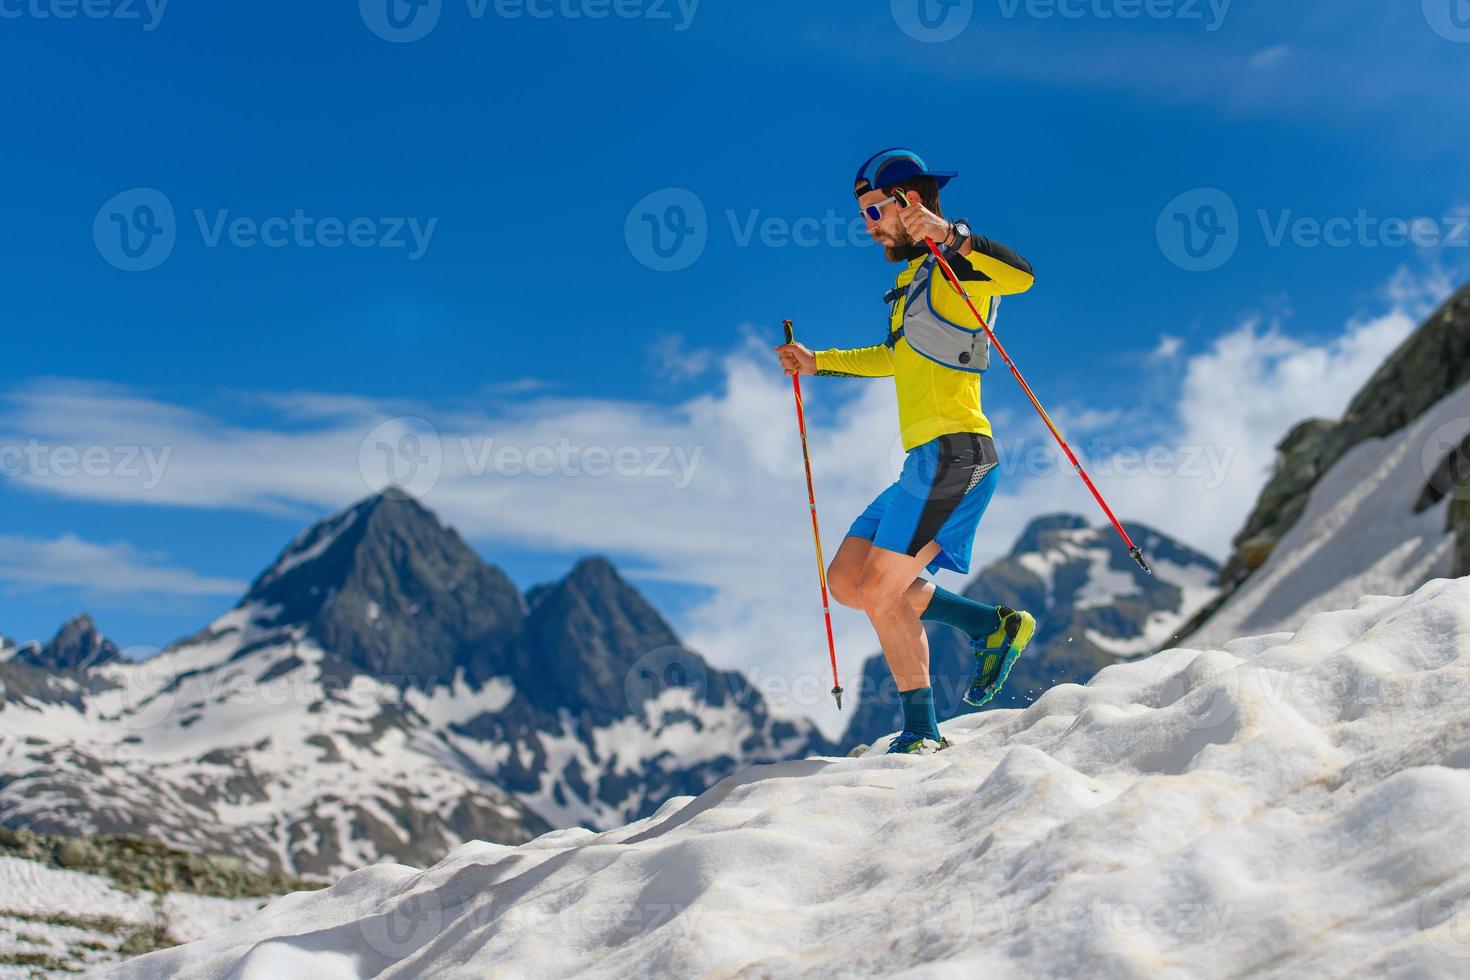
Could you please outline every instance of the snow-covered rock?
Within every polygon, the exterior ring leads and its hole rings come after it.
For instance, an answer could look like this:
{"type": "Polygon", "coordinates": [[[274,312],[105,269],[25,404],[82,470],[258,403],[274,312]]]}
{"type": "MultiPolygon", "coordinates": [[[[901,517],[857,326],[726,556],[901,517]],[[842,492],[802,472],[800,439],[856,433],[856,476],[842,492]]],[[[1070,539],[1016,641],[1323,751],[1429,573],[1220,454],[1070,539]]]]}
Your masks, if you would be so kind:
{"type": "Polygon", "coordinates": [[[1298,628],[1306,616],[1366,593],[1405,595],[1429,579],[1470,573],[1470,369],[1470,288],[1468,284],[1440,306],[1384,363],[1352,398],[1341,420],[1309,419],[1296,424],[1278,446],[1278,459],[1221,572],[1221,594],[1181,630],[1185,643],[1212,642],[1249,632],[1298,628]]]}
{"type": "Polygon", "coordinates": [[[240,603],[205,629],[141,662],[122,659],[85,616],[76,618],[45,648],[0,664],[0,823],[54,835],[128,834],[197,852],[239,855],[253,870],[281,870],[330,878],[381,859],[430,864],[467,839],[520,843],[555,826],[613,827],[650,813],[670,797],[701,791],[745,764],[798,757],[828,747],[811,723],[774,717],[760,693],[740,675],[707,666],[605,558],[584,558],[564,577],[525,594],[414,500],[374,496],[303,531],[257,579],[240,603]]]}
{"type": "Polygon", "coordinates": [[[556,831],[514,848],[467,842],[429,870],[382,864],[352,872],[327,891],[290,894],[222,933],[116,967],[113,977],[464,977],[669,976],[826,977],[840,975],[1170,977],[1470,976],[1470,631],[1470,580],[1437,580],[1405,598],[1364,598],[1350,609],[1313,616],[1298,632],[1236,640],[1220,648],[1175,650],[1102,670],[1087,686],[1056,686],[1027,708],[968,715],[944,726],[954,748],[927,757],[816,758],[744,769],[697,797],[670,800],[654,815],[614,831],[556,831]]]}
{"type": "Polygon", "coordinates": [[[1362,594],[1403,595],[1426,581],[1455,574],[1456,536],[1449,527],[1448,514],[1455,495],[1443,491],[1431,504],[1425,496],[1426,483],[1447,452],[1470,436],[1470,384],[1444,398],[1409,425],[1384,438],[1369,438],[1357,444],[1318,478],[1308,494],[1304,510],[1263,563],[1227,599],[1188,643],[1213,644],[1241,634],[1295,629],[1316,610],[1336,608],[1362,594]]]}

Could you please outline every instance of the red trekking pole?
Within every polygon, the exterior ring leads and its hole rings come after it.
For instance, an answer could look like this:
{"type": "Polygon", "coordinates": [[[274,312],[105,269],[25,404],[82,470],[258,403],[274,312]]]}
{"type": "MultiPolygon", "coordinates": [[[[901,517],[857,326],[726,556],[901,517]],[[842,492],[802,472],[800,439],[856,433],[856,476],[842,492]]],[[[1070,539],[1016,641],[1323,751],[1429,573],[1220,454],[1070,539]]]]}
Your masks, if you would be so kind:
{"type": "MultiPolygon", "coordinates": [[[[966,304],[973,315],[1060,446],[1077,473],[1090,491],[1126,545],[1130,555],[1146,573],[1151,575],[1152,571],[1140,548],[1136,546],[1084,469],[1057,427],[1053,422],[984,318],[965,292],[953,270],[934,241],[926,235],[925,242],[946,279],[966,304]]],[[[906,209],[911,203],[907,198],[907,191],[901,188],[896,195],[899,206],[906,209]]]]}
{"type": "MultiPolygon", "coordinates": [[[[814,489],[799,378],[799,373],[794,373],[792,377],[798,423],[800,432],[816,552],[823,609],[834,685],[831,691],[840,712],[842,705],[843,689],[840,684],[836,659],[830,608],[815,500],[814,489]]],[[[784,320],[785,341],[788,345],[795,342],[792,320],[784,320]]]]}

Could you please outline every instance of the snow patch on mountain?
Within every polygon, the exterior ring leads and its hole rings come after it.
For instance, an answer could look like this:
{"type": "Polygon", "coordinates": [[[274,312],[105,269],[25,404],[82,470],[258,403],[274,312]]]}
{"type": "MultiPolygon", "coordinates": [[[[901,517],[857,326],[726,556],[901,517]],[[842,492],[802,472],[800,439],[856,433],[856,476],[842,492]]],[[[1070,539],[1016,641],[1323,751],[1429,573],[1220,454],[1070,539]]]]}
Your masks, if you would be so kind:
{"type": "Polygon", "coordinates": [[[1405,595],[1427,580],[1453,573],[1455,538],[1446,529],[1450,495],[1416,515],[1414,505],[1446,450],[1470,435],[1470,388],[1467,384],[1444,398],[1412,423],[1387,438],[1362,441],[1339,460],[1312,486],[1305,511],[1264,562],[1190,640],[1207,645],[1241,633],[1296,629],[1314,610],[1334,608],[1361,594],[1405,595]]]}
{"type": "Polygon", "coordinates": [[[427,871],[387,863],[353,872],[324,892],[290,894],[220,934],[121,965],[113,977],[286,975],[476,977],[492,972],[527,978],[746,975],[772,977],[852,975],[1065,976],[1086,964],[1089,977],[1465,976],[1470,958],[1470,710],[1470,580],[1439,580],[1404,598],[1365,598],[1350,609],[1313,616],[1297,633],[1239,639],[1219,648],[1183,649],[1104,669],[1087,686],[1059,685],[1028,708],[965,716],[943,726],[954,748],[927,757],[816,758],[744,769],[699,796],[672,799],[649,818],[603,833],[561,830],[512,849],[469,841],[427,871]]]}

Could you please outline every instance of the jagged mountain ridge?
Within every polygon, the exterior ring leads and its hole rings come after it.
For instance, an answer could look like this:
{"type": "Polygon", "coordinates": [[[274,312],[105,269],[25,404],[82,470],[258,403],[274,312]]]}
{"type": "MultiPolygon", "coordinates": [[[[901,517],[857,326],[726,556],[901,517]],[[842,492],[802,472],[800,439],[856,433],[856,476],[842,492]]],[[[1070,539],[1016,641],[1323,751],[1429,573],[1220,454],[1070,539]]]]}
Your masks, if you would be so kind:
{"type": "Polygon", "coordinates": [[[121,833],[150,836],[191,850],[238,853],[260,869],[331,875],[382,858],[425,864],[467,838],[516,843],[558,825],[605,826],[647,814],[669,797],[700,791],[743,764],[787,758],[830,747],[811,725],[772,718],[763,699],[740,675],[712,670],[602,557],[583,559],[564,578],[521,596],[512,583],[414,500],[379,495],[318,523],[291,543],[230,613],[146,662],[47,667],[26,663],[0,663],[0,823],[56,834],[121,833]]]}
{"type": "MultiPolygon", "coordinates": [[[[984,603],[1028,609],[1037,617],[1037,634],[990,708],[1024,707],[1056,683],[1085,683],[1105,666],[1149,653],[1174,635],[1179,626],[1213,594],[1218,566],[1212,559],[1147,526],[1129,522],[1135,538],[1150,558],[1156,574],[1145,575],[1116,541],[1112,528],[1093,528],[1079,515],[1057,514],[1036,518],[1026,527],[1007,556],[983,569],[962,592],[965,596],[984,603]]],[[[960,632],[943,624],[925,623],[930,649],[930,671],[937,711],[942,719],[975,711],[961,700],[973,667],[973,654],[960,632]]],[[[896,688],[880,651],[865,662],[859,703],[842,743],[848,746],[869,743],[895,730],[899,712],[896,688]]]]}

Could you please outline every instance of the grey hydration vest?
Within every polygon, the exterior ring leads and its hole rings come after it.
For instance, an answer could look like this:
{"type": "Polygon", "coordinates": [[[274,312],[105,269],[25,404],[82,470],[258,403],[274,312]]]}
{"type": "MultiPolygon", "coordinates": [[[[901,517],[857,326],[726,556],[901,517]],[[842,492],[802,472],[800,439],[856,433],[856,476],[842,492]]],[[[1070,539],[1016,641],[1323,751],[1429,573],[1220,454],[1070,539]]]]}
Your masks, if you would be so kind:
{"type": "MultiPolygon", "coordinates": [[[[973,328],[951,322],[940,315],[933,307],[930,296],[930,286],[936,263],[932,255],[919,267],[907,289],[896,287],[885,295],[885,300],[891,304],[903,299],[904,313],[899,329],[891,331],[884,342],[891,350],[900,338],[907,339],[911,348],[923,356],[953,369],[978,374],[987,370],[989,365],[990,343],[984,329],[976,323],[973,328]]],[[[999,304],[999,297],[995,297],[988,312],[992,326],[999,304]]]]}

